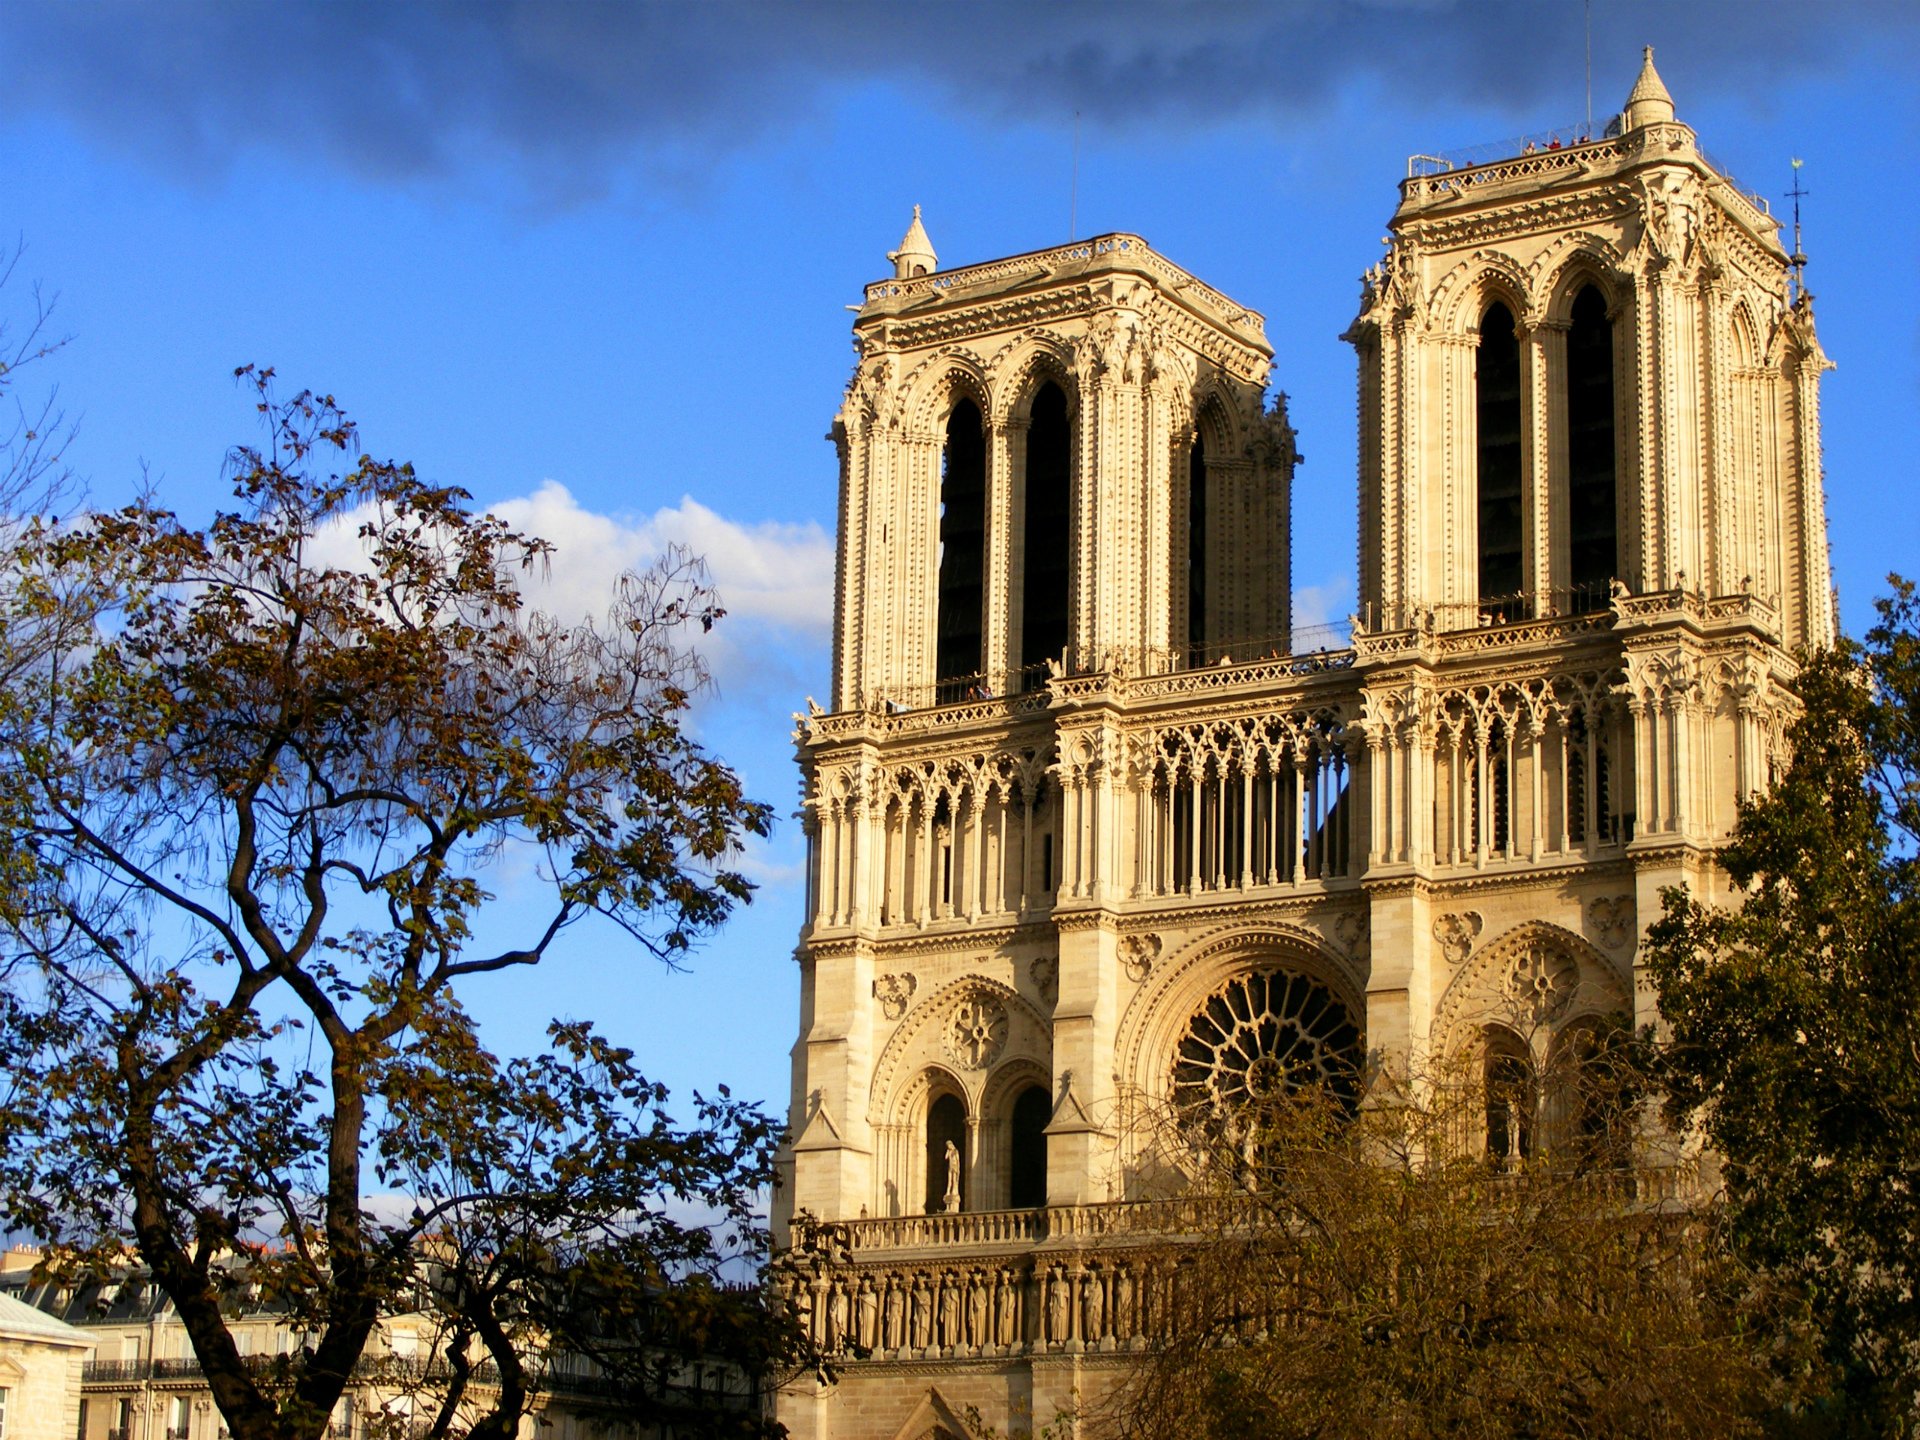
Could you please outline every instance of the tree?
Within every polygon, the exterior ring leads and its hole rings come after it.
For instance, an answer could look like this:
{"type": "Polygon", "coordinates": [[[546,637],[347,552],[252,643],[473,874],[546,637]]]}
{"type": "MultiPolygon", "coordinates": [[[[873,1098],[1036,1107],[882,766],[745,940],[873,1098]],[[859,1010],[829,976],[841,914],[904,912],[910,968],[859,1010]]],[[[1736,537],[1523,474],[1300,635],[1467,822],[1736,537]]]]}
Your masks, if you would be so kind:
{"type": "Polygon", "coordinates": [[[1696,1220],[1674,1202],[1675,1176],[1626,1166],[1595,1169],[1590,1162],[1631,1158],[1593,1152],[1580,1104],[1612,1116],[1634,1108],[1639,1065],[1623,1035],[1583,1057],[1583,1072],[1488,1086],[1483,1055],[1373,1088],[1373,1099],[1356,1110],[1339,1087],[1318,1085],[1256,1099],[1231,1118],[1175,1114],[1168,1119],[1195,1183],[1188,1236],[1172,1248],[1171,1320],[1155,1338],[1149,1360],[1107,1406],[1106,1426],[1120,1435],[1213,1437],[1436,1436],[1720,1436],[1750,1433],[1781,1394],[1740,1342],[1737,1276],[1704,1265],[1696,1220]],[[1488,1130],[1524,1107],[1533,1138],[1526,1157],[1489,1148],[1488,1130]]]}
{"type": "Polygon", "coordinates": [[[1920,893],[1920,605],[1912,584],[1896,577],[1863,646],[1849,642],[1808,659],[1797,681],[1802,713],[1790,731],[1791,762],[1772,792],[1743,806],[1736,834],[1720,860],[1741,895],[1737,908],[1716,907],[1676,889],[1649,935],[1647,953],[1670,1034],[1664,1059],[1670,1116],[1676,1125],[1696,1121],[1724,1166],[1727,1242],[1737,1256],[1771,1278],[1788,1304],[1812,1315],[1840,1379],[1831,1407],[1851,1434],[1912,1433],[1920,1392],[1920,893]]]}
{"type": "Polygon", "coordinates": [[[313,1440],[384,1315],[429,1291],[447,1324],[452,1370],[477,1350],[501,1371],[492,1410],[449,1407],[439,1425],[509,1435],[538,1383],[519,1342],[568,1333],[552,1298],[621,1263],[657,1296],[723,1260],[725,1234],[662,1209],[663,1196],[702,1202],[737,1229],[769,1175],[774,1130],[757,1111],[722,1096],[680,1131],[628,1056],[582,1027],[561,1028],[552,1055],[504,1065],[481,1046],[458,997],[479,975],[538,963],[566,928],[591,915],[671,963],[751,892],[728,858],[769,816],[685,731],[686,708],[706,677],[687,640],[723,614],[697,562],[678,554],[620,583],[604,623],[565,624],[528,609],[522,587],[549,551],[401,465],[353,457],[356,432],[330,396],[274,397],[271,371],[243,368],[267,437],[230,458],[236,508],[196,530],[148,500],[72,523],[22,516],[10,535],[0,712],[4,966],[0,1038],[11,1079],[0,1114],[0,1198],[8,1225],[46,1238],[71,1265],[114,1264],[128,1242],[176,1308],[229,1430],[244,1440],[313,1440]],[[303,1345],[265,1370],[242,1361],[221,1304],[241,1285],[285,1296],[303,1345]],[[518,1268],[509,1280],[468,1263],[491,1244],[518,1268]],[[490,905],[489,881],[514,865],[514,903],[490,905]]]}

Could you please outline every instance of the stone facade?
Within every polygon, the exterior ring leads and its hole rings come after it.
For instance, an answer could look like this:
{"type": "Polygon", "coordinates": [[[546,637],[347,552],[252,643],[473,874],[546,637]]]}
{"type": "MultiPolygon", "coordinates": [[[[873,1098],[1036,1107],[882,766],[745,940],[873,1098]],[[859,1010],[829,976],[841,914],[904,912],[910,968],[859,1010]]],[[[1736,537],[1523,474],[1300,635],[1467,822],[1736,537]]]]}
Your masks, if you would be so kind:
{"type": "Polygon", "coordinates": [[[83,1374],[95,1345],[93,1337],[0,1292],[0,1432],[9,1440],[72,1440],[80,1423],[83,1374]]]}
{"type": "MultiPolygon", "coordinates": [[[[1653,71],[1650,54],[1628,105],[1607,135],[1466,168],[1416,162],[1350,332],[1360,371],[1360,613],[1339,650],[1290,643],[1287,606],[1292,429],[1266,398],[1262,321],[1126,234],[943,272],[918,221],[854,321],[860,362],[834,429],[842,466],[833,706],[799,722],[811,875],[787,1171],[776,1222],[815,1336],[843,1358],[835,1384],[792,1387],[778,1409],[795,1436],[874,1440],[963,1434],[969,1406],[1004,1433],[1098,1395],[1166,1320],[1168,1241],[1193,1228],[1156,1115],[1318,1075],[1383,1074],[1440,1056],[1503,1055],[1542,1068],[1604,1023],[1651,1016],[1636,945],[1667,884],[1720,893],[1713,851],[1781,761],[1798,647],[1834,637],[1819,470],[1817,379],[1827,364],[1773,220],[1705,159],[1653,71]]],[[[1489,1150],[1553,1140],[1479,1135],[1489,1150]]]]}

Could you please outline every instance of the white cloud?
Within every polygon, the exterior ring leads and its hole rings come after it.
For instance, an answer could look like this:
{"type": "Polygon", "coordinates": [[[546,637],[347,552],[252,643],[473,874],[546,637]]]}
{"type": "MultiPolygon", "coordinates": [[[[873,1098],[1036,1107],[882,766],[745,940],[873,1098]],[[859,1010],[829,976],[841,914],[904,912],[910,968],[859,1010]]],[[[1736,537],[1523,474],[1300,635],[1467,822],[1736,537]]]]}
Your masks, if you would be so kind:
{"type": "Polygon", "coordinates": [[[584,509],[563,484],[549,478],[532,495],[493,503],[487,509],[520,531],[547,539],[555,548],[550,573],[528,588],[536,604],[565,618],[603,614],[617,577],[626,570],[642,569],[670,545],[679,544],[705,559],[731,618],[799,632],[818,642],[826,638],[830,623],[834,544],[817,523],[741,522],[723,516],[689,496],[642,519],[614,516],[584,509]]]}
{"type": "Polygon", "coordinates": [[[1348,628],[1348,618],[1354,607],[1355,583],[1351,574],[1324,578],[1321,583],[1295,588],[1292,599],[1293,625],[1293,643],[1296,650],[1311,649],[1330,641],[1331,632],[1338,631],[1343,638],[1348,628]]]}
{"type": "MultiPolygon", "coordinates": [[[[604,617],[620,574],[644,569],[672,545],[680,545],[705,560],[727,617],[709,634],[690,637],[707,660],[718,685],[735,698],[778,699],[788,710],[806,689],[823,687],[832,610],[833,541],[817,523],[743,522],[726,517],[689,496],[643,517],[608,514],[584,508],[564,485],[549,478],[531,494],[494,502],[484,507],[519,532],[545,539],[553,548],[548,564],[529,575],[523,588],[531,605],[564,621],[604,617]]],[[[353,564],[360,558],[357,530],[366,513],[359,510],[338,520],[321,535],[314,551],[322,563],[353,564]]]]}

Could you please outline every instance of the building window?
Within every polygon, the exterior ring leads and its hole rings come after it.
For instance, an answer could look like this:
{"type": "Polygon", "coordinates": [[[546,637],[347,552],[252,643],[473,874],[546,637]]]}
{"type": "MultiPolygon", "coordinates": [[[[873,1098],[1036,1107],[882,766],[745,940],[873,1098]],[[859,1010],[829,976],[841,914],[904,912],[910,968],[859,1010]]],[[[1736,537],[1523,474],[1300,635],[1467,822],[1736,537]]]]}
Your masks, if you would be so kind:
{"type": "Polygon", "coordinates": [[[190,1428],[190,1402],[186,1396],[175,1396],[170,1400],[168,1410],[169,1416],[166,1432],[166,1440],[188,1440],[190,1428]]]}
{"type": "Polygon", "coordinates": [[[1024,1089],[1015,1100],[1011,1114],[1010,1177],[1010,1208],[1036,1208],[1045,1205],[1047,1184],[1047,1149],[1045,1129],[1051,1117],[1051,1107],[1047,1090],[1037,1085],[1024,1089]]]}
{"type": "Polygon", "coordinates": [[[1481,614],[1504,621],[1523,617],[1523,555],[1522,466],[1521,459],[1522,416],[1519,348],[1512,312],[1502,303],[1494,302],[1481,321],[1476,374],[1477,463],[1476,517],[1478,542],[1477,592],[1481,614]]]}
{"type": "Polygon", "coordinates": [[[4,1440],[7,1433],[7,1423],[10,1395],[8,1387],[0,1387],[0,1440],[4,1440]]]}
{"type": "Polygon", "coordinates": [[[986,493],[985,476],[986,446],[981,411],[971,399],[963,397],[956,402],[948,419],[940,488],[938,596],[936,618],[936,680],[972,676],[983,670],[982,652],[986,493]]]}
{"type": "Polygon", "coordinates": [[[1604,299],[1596,286],[1585,286],[1574,301],[1567,343],[1566,389],[1568,436],[1568,514],[1569,582],[1574,590],[1569,610],[1581,611],[1606,607],[1610,580],[1618,573],[1615,411],[1612,332],[1604,299]]]}
{"type": "Polygon", "coordinates": [[[1042,386],[1032,402],[1026,445],[1023,544],[1021,663],[1027,667],[1060,657],[1069,643],[1069,614],[1071,491],[1071,433],[1066,396],[1059,386],[1050,382],[1042,386]]]}

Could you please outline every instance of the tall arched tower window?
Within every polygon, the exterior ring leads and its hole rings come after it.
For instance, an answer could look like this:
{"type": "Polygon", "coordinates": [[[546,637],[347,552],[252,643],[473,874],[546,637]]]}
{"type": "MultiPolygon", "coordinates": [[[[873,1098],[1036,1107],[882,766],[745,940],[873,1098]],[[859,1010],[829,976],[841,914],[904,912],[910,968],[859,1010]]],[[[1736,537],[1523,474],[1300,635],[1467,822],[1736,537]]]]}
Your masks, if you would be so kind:
{"type": "Polygon", "coordinates": [[[1477,587],[1481,608],[1511,619],[1523,613],[1517,596],[1523,587],[1523,545],[1520,358],[1513,313],[1498,300],[1488,307],[1480,326],[1476,372],[1477,469],[1476,512],[1478,542],[1477,587]]]}
{"type": "Polygon", "coordinates": [[[1057,384],[1049,382],[1041,386],[1032,403],[1026,446],[1022,595],[1021,664],[1030,666],[1060,655],[1068,643],[1071,492],[1071,429],[1066,396],[1057,384]]]}
{"type": "Polygon", "coordinates": [[[939,559],[936,632],[936,679],[973,675],[982,670],[982,617],[985,521],[985,439],[980,409],[971,399],[963,397],[956,401],[948,418],[940,484],[939,559]]]}
{"type": "Polygon", "coordinates": [[[1616,436],[1612,330],[1604,297],[1591,283],[1582,289],[1573,303],[1566,350],[1566,385],[1568,437],[1569,549],[1568,581],[1574,590],[1574,609],[1590,609],[1606,603],[1608,583],[1618,573],[1616,436]]]}
{"type": "Polygon", "coordinates": [[[1187,640],[1193,660],[1197,663],[1204,658],[1201,652],[1207,637],[1207,574],[1206,561],[1208,545],[1207,468],[1204,439],[1196,434],[1189,456],[1187,554],[1187,640]]]}

